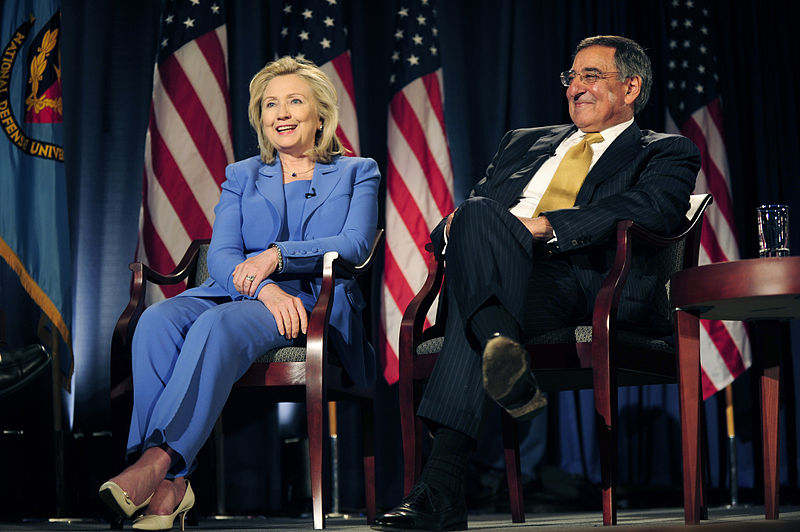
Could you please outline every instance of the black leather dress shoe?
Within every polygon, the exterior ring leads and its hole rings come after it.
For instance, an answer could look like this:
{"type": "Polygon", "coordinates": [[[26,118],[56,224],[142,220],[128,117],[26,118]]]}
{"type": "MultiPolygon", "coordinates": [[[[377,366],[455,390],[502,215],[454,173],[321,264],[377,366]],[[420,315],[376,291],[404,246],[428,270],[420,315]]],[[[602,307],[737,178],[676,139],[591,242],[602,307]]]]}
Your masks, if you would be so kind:
{"type": "Polygon", "coordinates": [[[456,497],[457,500],[450,500],[441,493],[433,489],[426,482],[420,482],[414,486],[408,496],[396,507],[390,511],[376,518],[371,527],[376,530],[463,530],[467,529],[467,510],[465,497],[456,497]]]}
{"type": "Polygon", "coordinates": [[[517,342],[505,336],[498,335],[491,338],[485,346],[482,359],[483,385],[488,395],[507,411],[516,419],[521,420],[531,419],[541,412],[548,401],[539,388],[536,380],[530,369],[527,351],[517,342]]]}

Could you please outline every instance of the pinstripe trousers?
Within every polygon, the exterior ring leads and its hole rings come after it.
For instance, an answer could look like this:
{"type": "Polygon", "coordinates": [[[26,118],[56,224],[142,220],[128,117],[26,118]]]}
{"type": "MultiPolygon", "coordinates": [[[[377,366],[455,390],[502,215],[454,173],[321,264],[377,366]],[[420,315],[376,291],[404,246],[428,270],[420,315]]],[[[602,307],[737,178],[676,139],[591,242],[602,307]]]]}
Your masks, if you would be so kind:
{"type": "Polygon", "coordinates": [[[586,298],[568,259],[540,257],[532,236],[524,225],[501,204],[486,197],[472,197],[460,206],[452,221],[446,252],[446,276],[447,310],[444,344],[418,410],[418,415],[438,425],[446,426],[478,439],[486,398],[482,383],[480,341],[472,336],[469,321],[476,311],[493,298],[514,318],[526,337],[588,320],[590,313],[586,298]]]}

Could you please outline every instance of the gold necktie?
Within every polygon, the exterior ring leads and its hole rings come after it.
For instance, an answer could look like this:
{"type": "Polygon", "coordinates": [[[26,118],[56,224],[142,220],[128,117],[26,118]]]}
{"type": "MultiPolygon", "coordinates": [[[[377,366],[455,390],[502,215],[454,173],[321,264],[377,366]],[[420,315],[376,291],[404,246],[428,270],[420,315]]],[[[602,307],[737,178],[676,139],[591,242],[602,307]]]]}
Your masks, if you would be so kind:
{"type": "Polygon", "coordinates": [[[535,210],[533,217],[540,215],[538,213],[559,209],[568,208],[574,206],[577,195],[587,175],[593,156],[593,151],[590,145],[604,140],[600,133],[590,133],[585,135],[581,142],[569,149],[560,163],[552,179],[535,210]]]}

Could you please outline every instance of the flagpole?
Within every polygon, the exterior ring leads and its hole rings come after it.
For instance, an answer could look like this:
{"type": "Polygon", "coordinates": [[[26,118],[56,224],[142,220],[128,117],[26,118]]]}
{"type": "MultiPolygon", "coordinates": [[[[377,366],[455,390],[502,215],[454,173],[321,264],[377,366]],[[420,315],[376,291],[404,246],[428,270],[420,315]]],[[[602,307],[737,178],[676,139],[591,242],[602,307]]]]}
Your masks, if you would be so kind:
{"type": "Polygon", "coordinates": [[[738,478],[737,463],[736,442],[732,388],[732,383],[725,387],[725,401],[726,405],[725,409],[728,440],[728,456],[730,484],[730,506],[736,506],[738,503],[738,478]]]}

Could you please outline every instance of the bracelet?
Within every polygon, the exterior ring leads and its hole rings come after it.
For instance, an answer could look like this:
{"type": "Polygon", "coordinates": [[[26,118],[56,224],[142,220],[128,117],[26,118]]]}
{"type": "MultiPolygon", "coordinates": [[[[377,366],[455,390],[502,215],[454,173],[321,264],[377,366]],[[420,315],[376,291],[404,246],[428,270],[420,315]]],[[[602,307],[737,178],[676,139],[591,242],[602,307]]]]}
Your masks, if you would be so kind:
{"type": "Polygon", "coordinates": [[[283,269],[283,258],[281,250],[278,245],[273,243],[268,247],[273,248],[277,251],[278,256],[278,260],[276,270],[277,273],[281,273],[283,269]]]}

